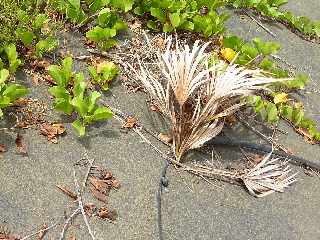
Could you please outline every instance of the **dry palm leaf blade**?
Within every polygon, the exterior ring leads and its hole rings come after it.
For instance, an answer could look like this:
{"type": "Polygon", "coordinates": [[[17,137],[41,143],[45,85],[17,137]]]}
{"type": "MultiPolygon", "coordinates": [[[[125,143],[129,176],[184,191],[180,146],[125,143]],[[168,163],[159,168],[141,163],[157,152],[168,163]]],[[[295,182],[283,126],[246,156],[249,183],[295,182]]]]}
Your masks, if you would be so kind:
{"type": "Polygon", "coordinates": [[[192,149],[198,148],[221,132],[225,122],[225,117],[230,116],[246,103],[239,98],[253,94],[256,90],[267,89],[266,84],[282,81],[286,81],[291,79],[276,79],[268,76],[264,71],[257,69],[247,69],[232,63],[227,64],[223,61],[208,62],[210,54],[205,52],[210,42],[199,46],[199,41],[195,42],[192,48],[187,45],[181,47],[176,39],[175,49],[173,49],[172,38],[166,39],[166,47],[164,51],[158,52],[154,64],[143,62],[138,56],[138,71],[132,65],[128,65],[136,79],[140,80],[153,99],[154,103],[158,106],[160,111],[166,118],[171,129],[171,133],[173,140],[172,148],[178,162],[186,152],[192,149]],[[203,96],[206,96],[207,101],[202,101],[203,96]]]}
{"type": "Polygon", "coordinates": [[[244,174],[240,177],[243,182],[251,195],[258,197],[263,197],[268,195],[274,192],[282,192],[290,185],[296,181],[295,177],[298,173],[290,174],[292,171],[288,165],[288,161],[281,162],[279,158],[271,158],[272,152],[265,156],[263,160],[254,167],[244,174]]]}

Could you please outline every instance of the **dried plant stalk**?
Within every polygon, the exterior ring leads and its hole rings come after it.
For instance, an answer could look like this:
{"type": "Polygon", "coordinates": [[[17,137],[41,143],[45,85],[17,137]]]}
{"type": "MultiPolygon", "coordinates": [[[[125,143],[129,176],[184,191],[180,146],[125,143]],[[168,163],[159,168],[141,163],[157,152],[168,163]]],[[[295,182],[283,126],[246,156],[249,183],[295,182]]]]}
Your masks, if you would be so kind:
{"type": "Polygon", "coordinates": [[[266,76],[262,70],[257,69],[253,70],[244,68],[234,64],[227,65],[224,61],[220,61],[209,64],[208,58],[209,56],[205,51],[209,43],[200,45],[197,40],[191,50],[188,44],[181,48],[177,42],[174,49],[172,49],[172,42],[170,37],[167,44],[166,51],[158,53],[157,69],[147,69],[147,64],[139,61],[139,69],[138,71],[131,67],[135,75],[143,84],[147,90],[154,99],[157,106],[167,118],[171,128],[173,139],[173,151],[177,160],[180,161],[183,154],[192,149],[200,147],[206,142],[220,133],[223,127],[225,117],[237,111],[244,103],[240,101],[240,97],[249,95],[257,90],[266,89],[265,85],[271,83],[279,81],[290,80],[288,79],[276,79],[266,76]]]}

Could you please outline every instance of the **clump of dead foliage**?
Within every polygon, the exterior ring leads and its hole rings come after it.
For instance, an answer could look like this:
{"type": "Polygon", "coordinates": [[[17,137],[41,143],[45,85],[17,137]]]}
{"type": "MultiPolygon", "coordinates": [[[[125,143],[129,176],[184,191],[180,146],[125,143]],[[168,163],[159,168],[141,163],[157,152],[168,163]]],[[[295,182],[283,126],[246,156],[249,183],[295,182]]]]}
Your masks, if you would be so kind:
{"type": "Polygon", "coordinates": [[[290,170],[286,163],[278,159],[273,159],[271,153],[253,168],[234,172],[199,165],[191,167],[183,164],[183,156],[190,150],[199,148],[222,131],[226,117],[233,114],[246,104],[245,97],[262,90],[268,91],[268,85],[280,81],[286,81],[290,79],[274,79],[267,73],[259,69],[249,69],[232,63],[228,64],[222,60],[212,59],[206,49],[210,43],[201,44],[197,40],[192,47],[186,44],[182,47],[177,39],[173,45],[173,39],[169,37],[166,41],[165,48],[159,51],[149,50],[147,59],[136,55],[137,64],[127,64],[134,78],[141,83],[152,98],[152,102],[168,122],[173,140],[172,147],[175,158],[174,163],[195,174],[208,177],[219,176],[240,180],[244,183],[250,193],[256,196],[264,196],[275,191],[281,192],[295,180],[294,175],[290,175],[290,170]]]}

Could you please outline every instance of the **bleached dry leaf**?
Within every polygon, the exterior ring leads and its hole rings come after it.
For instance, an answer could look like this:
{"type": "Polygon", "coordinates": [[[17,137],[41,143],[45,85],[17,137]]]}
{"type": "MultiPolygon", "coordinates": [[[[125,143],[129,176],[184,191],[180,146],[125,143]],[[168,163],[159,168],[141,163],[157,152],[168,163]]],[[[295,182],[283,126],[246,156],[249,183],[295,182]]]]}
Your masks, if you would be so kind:
{"type": "Polygon", "coordinates": [[[297,173],[291,175],[291,170],[289,166],[288,167],[288,162],[282,162],[277,158],[271,158],[273,152],[271,152],[259,163],[253,168],[243,175],[241,177],[242,180],[250,193],[254,196],[259,197],[263,197],[268,195],[274,192],[284,192],[285,188],[286,188],[290,185],[296,181],[295,177],[297,173]]]}
{"type": "Polygon", "coordinates": [[[180,160],[183,154],[189,150],[200,147],[206,142],[220,133],[224,125],[225,117],[229,116],[239,109],[244,103],[240,102],[240,97],[250,95],[256,90],[265,89],[265,85],[271,83],[289,79],[276,79],[265,76],[262,70],[257,69],[255,70],[249,69],[233,64],[228,65],[224,61],[216,62],[209,66],[208,55],[205,51],[209,43],[202,44],[201,46],[197,40],[192,48],[187,45],[180,47],[178,41],[173,49],[172,38],[167,39],[167,46],[164,52],[158,52],[158,60],[155,64],[157,69],[150,68],[148,63],[141,62],[139,58],[139,71],[130,66],[137,79],[141,81],[149,93],[153,98],[156,105],[167,118],[170,125],[173,138],[173,142],[172,146],[176,159],[180,160]]]}

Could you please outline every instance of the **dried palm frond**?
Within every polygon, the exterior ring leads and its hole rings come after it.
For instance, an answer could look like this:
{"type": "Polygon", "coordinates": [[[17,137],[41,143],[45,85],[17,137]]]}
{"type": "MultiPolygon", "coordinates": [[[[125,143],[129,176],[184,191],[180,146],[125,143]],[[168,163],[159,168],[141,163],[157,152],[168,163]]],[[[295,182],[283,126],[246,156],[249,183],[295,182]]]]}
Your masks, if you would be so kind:
{"type": "Polygon", "coordinates": [[[208,55],[205,50],[209,43],[200,45],[197,40],[191,50],[187,44],[182,49],[177,42],[174,50],[172,47],[172,40],[169,38],[165,52],[158,54],[157,71],[146,68],[147,64],[139,62],[139,70],[132,69],[136,76],[143,84],[147,90],[154,99],[157,106],[163,114],[167,117],[171,128],[173,139],[173,150],[178,161],[179,161],[184,153],[191,149],[197,148],[201,146],[206,142],[220,133],[224,124],[224,118],[238,110],[244,103],[240,101],[240,97],[250,95],[256,90],[265,89],[265,85],[271,83],[282,80],[268,77],[265,76],[262,70],[257,69],[255,70],[249,69],[233,64],[228,65],[222,61],[209,65],[208,60],[208,55]]]}
{"type": "Polygon", "coordinates": [[[264,159],[253,168],[246,173],[241,176],[241,179],[250,193],[251,194],[257,197],[263,197],[270,194],[274,192],[284,192],[284,189],[296,181],[295,177],[297,173],[290,175],[291,170],[287,163],[289,162],[280,162],[279,158],[271,159],[272,152],[263,158],[264,159]]]}

